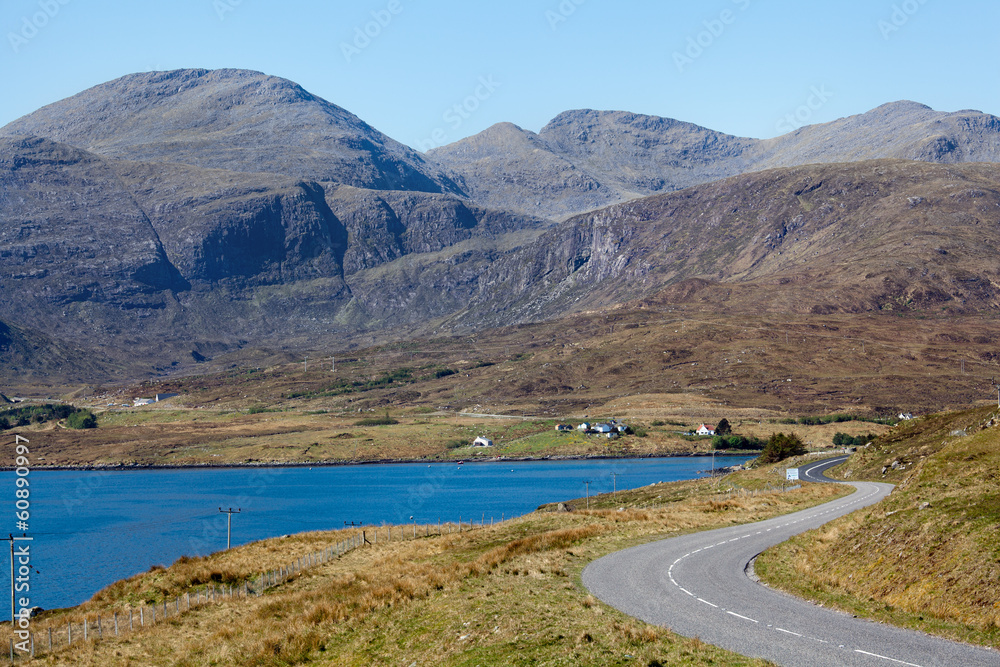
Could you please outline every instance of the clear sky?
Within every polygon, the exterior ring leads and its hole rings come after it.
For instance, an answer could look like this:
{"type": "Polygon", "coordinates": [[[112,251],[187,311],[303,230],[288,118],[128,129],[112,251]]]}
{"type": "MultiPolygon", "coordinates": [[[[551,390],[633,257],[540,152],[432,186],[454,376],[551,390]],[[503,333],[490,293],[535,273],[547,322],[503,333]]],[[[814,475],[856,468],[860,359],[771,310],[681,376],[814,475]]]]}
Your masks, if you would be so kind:
{"type": "Polygon", "coordinates": [[[254,69],[293,80],[312,92],[351,111],[395,139],[419,149],[460,139],[504,120],[536,132],[560,111],[580,108],[619,109],[680,119],[733,134],[763,138],[778,135],[800,124],[828,121],[901,99],[916,100],[943,111],[976,109],[1000,115],[1000,3],[990,0],[843,0],[820,2],[781,0],[640,1],[636,0],[461,0],[172,0],[168,2],[89,0],[3,0],[0,4],[0,126],[39,107],[126,73],[194,67],[254,69]]]}

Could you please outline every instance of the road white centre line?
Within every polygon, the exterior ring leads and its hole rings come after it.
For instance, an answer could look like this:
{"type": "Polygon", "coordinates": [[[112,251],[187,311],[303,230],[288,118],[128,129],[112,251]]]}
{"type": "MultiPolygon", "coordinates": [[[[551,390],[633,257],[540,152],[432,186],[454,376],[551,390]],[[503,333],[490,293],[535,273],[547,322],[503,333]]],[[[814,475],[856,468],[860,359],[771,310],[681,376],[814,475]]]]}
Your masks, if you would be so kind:
{"type": "Polygon", "coordinates": [[[910,667],[922,667],[914,663],[905,662],[900,660],[895,659],[885,656],[857,649],[856,648],[854,652],[878,658],[898,664],[903,665],[910,667]]]}
{"type": "Polygon", "coordinates": [[[726,611],[727,614],[734,616],[741,619],[749,621],[755,623],[759,623],[759,621],[736,613],[731,611],[726,611]]]}
{"type": "MultiPolygon", "coordinates": [[[[758,620],[722,608],[700,597],[680,585],[673,576],[674,567],[689,557],[717,546],[723,546],[752,536],[770,532],[776,528],[772,527],[761,531],[706,546],[690,552],[676,559],[670,566],[667,573],[671,583],[681,591],[700,602],[714,608],[719,609],[732,616],[754,623],[759,624],[758,620]]],[[[922,666],[858,649],[854,649],[856,653],[866,655],[909,667],[920,667],[922,666]]],[[[813,637],[809,637],[789,630],[768,625],[768,627],[785,634],[829,645],[828,641],[813,637]]],[[[816,515],[801,518],[776,527],[781,528],[790,526],[840,510],[831,509],[816,515]]],[[[872,492],[859,500],[848,504],[847,506],[862,502],[876,493],[872,492]]]]}

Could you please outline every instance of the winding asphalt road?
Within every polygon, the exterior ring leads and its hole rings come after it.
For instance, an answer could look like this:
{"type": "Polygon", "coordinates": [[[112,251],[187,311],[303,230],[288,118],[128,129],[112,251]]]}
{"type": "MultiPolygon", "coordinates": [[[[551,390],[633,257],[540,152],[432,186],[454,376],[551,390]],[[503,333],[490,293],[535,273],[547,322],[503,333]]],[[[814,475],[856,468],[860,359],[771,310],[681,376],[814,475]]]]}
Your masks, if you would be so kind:
{"type": "MultiPolygon", "coordinates": [[[[748,564],[757,554],[797,534],[879,501],[891,492],[892,485],[856,481],[856,493],[815,508],[757,523],[681,536],[613,553],[586,566],[582,576],[584,585],[599,599],[629,615],[747,656],[764,658],[780,665],[800,667],[895,666],[1000,667],[1000,652],[944,640],[915,632],[860,619],[815,605],[756,583],[747,576],[748,564]]],[[[842,457],[800,468],[800,477],[807,481],[829,481],[822,472],[846,459],[842,457]]]]}

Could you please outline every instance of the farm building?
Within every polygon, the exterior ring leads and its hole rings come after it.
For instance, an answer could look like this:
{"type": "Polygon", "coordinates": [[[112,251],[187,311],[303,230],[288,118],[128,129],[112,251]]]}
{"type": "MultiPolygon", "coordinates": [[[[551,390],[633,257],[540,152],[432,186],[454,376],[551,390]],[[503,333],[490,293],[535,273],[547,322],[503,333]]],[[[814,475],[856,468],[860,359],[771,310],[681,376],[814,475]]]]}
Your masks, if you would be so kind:
{"type": "Polygon", "coordinates": [[[491,447],[495,445],[492,440],[485,437],[481,436],[476,438],[473,442],[473,447],[491,447]]]}

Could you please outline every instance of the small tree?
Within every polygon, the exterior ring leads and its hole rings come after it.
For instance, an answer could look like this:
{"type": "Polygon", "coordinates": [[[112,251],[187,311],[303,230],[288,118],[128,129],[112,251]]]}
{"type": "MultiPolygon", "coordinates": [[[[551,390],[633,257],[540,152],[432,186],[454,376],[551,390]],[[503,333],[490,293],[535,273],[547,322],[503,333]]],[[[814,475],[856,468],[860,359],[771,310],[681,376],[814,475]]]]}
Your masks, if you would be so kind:
{"type": "Polygon", "coordinates": [[[713,449],[720,450],[724,450],[729,449],[730,445],[729,439],[722,435],[717,435],[712,438],[712,445],[713,449]]]}
{"type": "Polygon", "coordinates": [[[88,429],[97,427],[97,419],[95,415],[88,410],[82,410],[71,414],[67,417],[67,427],[75,429],[88,429]]]}
{"type": "Polygon", "coordinates": [[[732,433],[732,429],[730,424],[726,418],[722,418],[718,424],[715,428],[715,434],[720,436],[724,435],[728,435],[732,433]]]}
{"type": "Polygon", "coordinates": [[[806,454],[806,449],[804,444],[798,436],[794,434],[775,433],[771,436],[765,445],[760,458],[761,462],[766,464],[780,461],[792,456],[806,454]]]}

